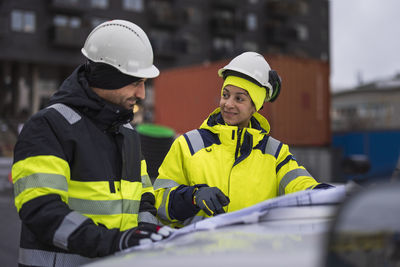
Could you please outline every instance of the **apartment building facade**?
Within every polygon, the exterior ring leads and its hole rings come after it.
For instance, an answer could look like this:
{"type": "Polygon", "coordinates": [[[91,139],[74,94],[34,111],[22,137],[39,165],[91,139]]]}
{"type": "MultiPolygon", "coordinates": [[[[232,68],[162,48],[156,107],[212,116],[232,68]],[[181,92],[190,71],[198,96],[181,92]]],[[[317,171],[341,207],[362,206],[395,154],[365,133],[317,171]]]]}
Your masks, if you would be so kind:
{"type": "Polygon", "coordinates": [[[50,96],[77,65],[85,61],[79,50],[91,29],[104,21],[117,18],[130,20],[141,26],[148,34],[153,46],[155,55],[155,63],[161,70],[175,67],[214,61],[232,57],[243,51],[249,50],[265,53],[292,55],[298,57],[307,57],[329,62],[329,0],[208,0],[204,1],[188,0],[39,0],[5,0],[0,3],[0,118],[23,120],[42,107],[50,96]]]}

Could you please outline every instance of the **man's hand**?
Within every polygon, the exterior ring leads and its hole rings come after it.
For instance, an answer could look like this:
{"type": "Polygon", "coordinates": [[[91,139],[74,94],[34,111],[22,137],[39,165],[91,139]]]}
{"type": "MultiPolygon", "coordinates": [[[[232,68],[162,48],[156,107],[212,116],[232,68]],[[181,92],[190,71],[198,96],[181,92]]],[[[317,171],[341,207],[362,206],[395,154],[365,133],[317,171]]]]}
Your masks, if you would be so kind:
{"type": "Polygon", "coordinates": [[[140,223],[139,226],[122,232],[119,242],[119,250],[122,250],[131,247],[135,246],[148,244],[159,241],[168,237],[176,230],[166,226],[159,226],[154,224],[148,223],[140,223]]]}
{"type": "Polygon", "coordinates": [[[202,186],[204,187],[197,187],[193,194],[193,204],[201,209],[210,216],[213,216],[218,214],[225,213],[223,206],[228,205],[230,201],[228,197],[224,195],[221,190],[215,187],[202,186]]]}

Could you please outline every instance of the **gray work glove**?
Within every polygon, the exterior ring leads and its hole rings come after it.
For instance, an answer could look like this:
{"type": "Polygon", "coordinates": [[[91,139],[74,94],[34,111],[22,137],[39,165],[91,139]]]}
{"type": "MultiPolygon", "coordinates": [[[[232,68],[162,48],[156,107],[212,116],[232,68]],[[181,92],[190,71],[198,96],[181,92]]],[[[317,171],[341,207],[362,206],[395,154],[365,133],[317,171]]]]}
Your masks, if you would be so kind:
{"type": "Polygon", "coordinates": [[[215,187],[201,186],[203,187],[196,187],[193,193],[193,204],[203,210],[207,215],[212,216],[219,214],[225,213],[223,207],[229,204],[230,200],[219,188],[215,187]]]}
{"type": "Polygon", "coordinates": [[[118,250],[121,250],[140,245],[144,245],[159,241],[168,237],[176,230],[166,226],[159,226],[155,224],[147,223],[140,223],[137,227],[127,230],[122,233],[120,237],[118,250]]]}

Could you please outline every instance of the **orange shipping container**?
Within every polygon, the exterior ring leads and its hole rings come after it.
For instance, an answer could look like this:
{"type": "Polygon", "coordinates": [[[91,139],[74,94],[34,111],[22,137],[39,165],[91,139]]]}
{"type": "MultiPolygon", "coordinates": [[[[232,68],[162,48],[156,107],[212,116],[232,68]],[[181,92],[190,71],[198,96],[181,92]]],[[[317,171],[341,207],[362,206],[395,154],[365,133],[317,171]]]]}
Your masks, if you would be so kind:
{"type": "MultiPolygon", "coordinates": [[[[330,108],[329,63],[312,59],[296,58],[279,55],[265,55],[267,60],[273,69],[277,70],[282,79],[282,87],[281,94],[274,103],[265,103],[263,109],[259,112],[267,118],[271,125],[271,135],[285,143],[297,146],[324,146],[330,144],[331,137],[329,112],[330,108]]],[[[171,69],[162,71],[160,76],[154,80],[154,101],[155,123],[171,127],[179,134],[197,128],[218,105],[222,83],[222,79],[217,75],[217,70],[227,64],[230,60],[225,60],[207,64],[171,69]]]]}

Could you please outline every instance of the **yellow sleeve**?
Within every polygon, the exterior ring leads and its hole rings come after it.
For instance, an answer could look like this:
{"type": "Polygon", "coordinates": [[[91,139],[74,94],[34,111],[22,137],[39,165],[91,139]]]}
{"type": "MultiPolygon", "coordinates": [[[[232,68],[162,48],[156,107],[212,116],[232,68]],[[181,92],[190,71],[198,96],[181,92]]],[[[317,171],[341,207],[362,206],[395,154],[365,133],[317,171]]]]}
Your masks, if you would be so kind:
{"type": "Polygon", "coordinates": [[[306,169],[302,166],[300,166],[294,157],[289,151],[289,147],[285,144],[282,144],[282,147],[278,156],[276,169],[277,173],[278,185],[278,195],[282,195],[292,193],[303,190],[310,189],[314,187],[319,184],[306,169]]]}
{"type": "Polygon", "coordinates": [[[168,209],[169,205],[169,198],[172,191],[176,189],[180,185],[189,185],[189,182],[186,178],[185,161],[184,163],[185,154],[190,154],[186,141],[183,136],[179,136],[173,143],[171,147],[159,169],[159,174],[157,178],[154,183],[154,188],[155,192],[157,213],[159,219],[165,223],[178,222],[175,220],[170,218],[168,209]]]}

